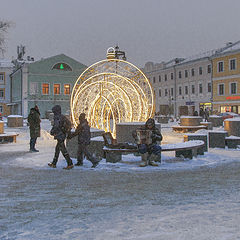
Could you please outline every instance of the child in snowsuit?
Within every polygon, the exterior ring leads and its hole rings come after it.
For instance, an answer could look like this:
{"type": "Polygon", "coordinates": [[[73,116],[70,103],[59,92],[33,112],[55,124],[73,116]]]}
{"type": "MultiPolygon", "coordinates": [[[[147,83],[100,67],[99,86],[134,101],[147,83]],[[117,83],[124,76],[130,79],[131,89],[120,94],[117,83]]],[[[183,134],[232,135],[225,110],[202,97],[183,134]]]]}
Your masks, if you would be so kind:
{"type": "MultiPolygon", "coordinates": [[[[142,156],[142,162],[140,165],[140,167],[144,167],[148,165],[154,166],[158,166],[158,164],[157,164],[151,159],[152,155],[157,155],[158,157],[158,161],[162,162],[161,161],[161,146],[156,142],[162,140],[162,136],[159,130],[159,129],[156,128],[154,119],[150,118],[146,121],[145,126],[142,127],[138,130],[150,130],[151,132],[151,143],[149,144],[145,143],[145,144],[142,143],[138,144],[138,150],[139,152],[142,156]]],[[[137,130],[132,133],[135,140],[137,140],[137,130]]]]}
{"type": "Polygon", "coordinates": [[[61,114],[61,107],[60,105],[56,105],[52,108],[52,112],[54,113],[54,121],[53,126],[50,132],[51,135],[57,140],[57,144],[55,148],[55,154],[52,163],[48,163],[49,166],[53,168],[56,168],[56,166],[60,152],[62,152],[63,155],[67,162],[67,167],[63,168],[66,169],[71,169],[74,167],[71,159],[68,153],[64,142],[67,136],[69,130],[70,132],[71,128],[71,124],[70,126],[70,129],[65,129],[69,127],[65,127],[69,124],[68,120],[69,121],[65,116],[61,114]]]}
{"type": "Polygon", "coordinates": [[[82,166],[83,164],[84,154],[88,160],[93,164],[92,167],[93,168],[94,168],[98,165],[99,161],[89,153],[87,147],[90,143],[91,134],[90,133],[90,127],[85,117],[85,113],[81,113],[79,117],[79,124],[76,129],[75,132],[71,134],[68,138],[71,138],[78,135],[78,145],[77,164],[76,162],[75,166],[82,166]]]}

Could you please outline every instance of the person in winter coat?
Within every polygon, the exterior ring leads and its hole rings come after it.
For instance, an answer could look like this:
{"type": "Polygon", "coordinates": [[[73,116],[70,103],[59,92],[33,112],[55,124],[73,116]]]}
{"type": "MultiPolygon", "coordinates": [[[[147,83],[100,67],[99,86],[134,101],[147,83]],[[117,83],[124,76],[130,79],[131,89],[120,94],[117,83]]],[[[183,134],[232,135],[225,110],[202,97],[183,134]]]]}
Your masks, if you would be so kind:
{"type": "Polygon", "coordinates": [[[27,119],[28,121],[29,126],[30,130],[30,151],[33,152],[40,152],[35,147],[36,142],[38,137],[40,137],[40,122],[41,122],[39,109],[37,105],[35,105],[35,107],[30,109],[30,112],[27,119]]]}
{"type": "Polygon", "coordinates": [[[200,115],[203,119],[204,117],[204,112],[203,108],[200,108],[199,113],[199,117],[200,115]]]}
{"type": "Polygon", "coordinates": [[[151,118],[149,118],[146,122],[144,126],[134,131],[133,132],[132,134],[134,138],[138,143],[138,150],[139,152],[142,156],[142,162],[139,167],[144,167],[148,165],[155,166],[159,166],[151,159],[152,155],[157,155],[160,162],[161,162],[161,147],[157,142],[162,140],[162,136],[159,130],[159,129],[156,128],[155,124],[155,120],[151,118]],[[148,134],[150,134],[149,138],[151,139],[147,140],[146,141],[146,137],[142,137],[140,133],[142,130],[143,134],[144,132],[148,132],[148,134]]]}
{"type": "Polygon", "coordinates": [[[207,107],[204,112],[204,116],[205,122],[208,122],[209,120],[209,111],[208,107],[207,107]]]}
{"type": "Polygon", "coordinates": [[[82,166],[83,164],[84,154],[88,160],[92,163],[92,168],[94,168],[98,165],[99,161],[89,153],[87,147],[90,143],[91,134],[90,133],[90,127],[85,117],[85,113],[81,113],[79,117],[79,124],[76,129],[74,133],[73,133],[68,137],[69,139],[73,137],[78,135],[78,144],[77,163],[76,162],[75,166],[82,166]]]}
{"type": "Polygon", "coordinates": [[[53,168],[56,168],[56,164],[57,164],[60,152],[61,152],[67,162],[67,167],[63,168],[66,169],[71,169],[74,167],[71,159],[68,153],[64,142],[67,136],[69,130],[70,132],[71,128],[71,124],[70,126],[70,130],[68,126],[70,121],[65,116],[61,114],[61,107],[60,105],[56,105],[52,108],[52,112],[54,113],[54,119],[53,126],[50,132],[51,135],[57,140],[57,144],[55,148],[55,154],[52,163],[48,163],[48,167],[49,166],[53,168]]]}

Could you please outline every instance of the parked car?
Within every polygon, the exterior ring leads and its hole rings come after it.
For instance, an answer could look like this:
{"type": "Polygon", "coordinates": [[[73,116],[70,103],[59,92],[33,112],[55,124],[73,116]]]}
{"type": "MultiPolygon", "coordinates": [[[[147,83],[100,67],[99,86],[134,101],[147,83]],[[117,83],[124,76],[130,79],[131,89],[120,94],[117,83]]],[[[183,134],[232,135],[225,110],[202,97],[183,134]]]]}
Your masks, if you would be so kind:
{"type": "Polygon", "coordinates": [[[223,112],[225,113],[220,113],[219,116],[221,116],[223,120],[230,118],[236,117],[240,117],[238,116],[240,115],[232,112],[223,112]]]}

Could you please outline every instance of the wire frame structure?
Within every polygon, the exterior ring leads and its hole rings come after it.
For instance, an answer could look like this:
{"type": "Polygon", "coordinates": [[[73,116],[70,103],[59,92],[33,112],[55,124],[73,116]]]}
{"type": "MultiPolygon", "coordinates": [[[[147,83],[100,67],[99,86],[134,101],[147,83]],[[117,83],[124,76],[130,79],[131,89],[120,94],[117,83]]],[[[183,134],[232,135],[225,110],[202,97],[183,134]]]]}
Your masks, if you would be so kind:
{"type": "Polygon", "coordinates": [[[73,88],[71,98],[71,114],[74,126],[77,126],[80,113],[84,112],[91,127],[101,129],[107,132],[111,132],[115,137],[116,133],[116,123],[127,122],[142,122],[153,116],[155,109],[154,98],[155,98],[153,89],[149,81],[142,71],[132,64],[126,61],[119,59],[106,59],[93,64],[84,71],[77,80],[73,88]]]}

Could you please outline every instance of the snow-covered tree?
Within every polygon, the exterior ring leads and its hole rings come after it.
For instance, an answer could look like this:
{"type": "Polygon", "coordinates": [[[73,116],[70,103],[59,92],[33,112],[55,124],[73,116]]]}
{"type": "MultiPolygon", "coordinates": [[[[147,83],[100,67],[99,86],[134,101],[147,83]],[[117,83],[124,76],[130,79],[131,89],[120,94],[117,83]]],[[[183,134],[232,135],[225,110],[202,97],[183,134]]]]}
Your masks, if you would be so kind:
{"type": "Polygon", "coordinates": [[[0,19],[0,53],[3,54],[5,50],[4,45],[5,39],[5,35],[7,32],[7,31],[11,24],[9,23],[11,22],[5,21],[1,21],[0,19]]]}

